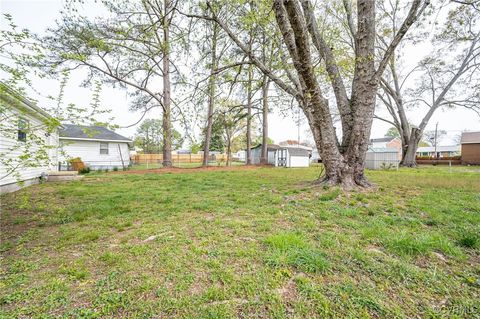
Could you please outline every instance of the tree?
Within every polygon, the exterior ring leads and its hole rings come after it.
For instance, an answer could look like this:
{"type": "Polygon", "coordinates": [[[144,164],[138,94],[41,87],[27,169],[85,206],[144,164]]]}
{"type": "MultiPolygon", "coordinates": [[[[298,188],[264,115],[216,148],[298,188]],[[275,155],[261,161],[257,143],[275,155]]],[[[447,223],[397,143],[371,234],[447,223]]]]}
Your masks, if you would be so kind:
{"type": "MultiPolygon", "coordinates": [[[[226,148],[227,160],[226,165],[230,167],[231,163],[232,145],[234,140],[243,132],[244,133],[248,131],[247,124],[248,126],[248,113],[236,112],[232,111],[232,101],[227,100],[223,100],[220,108],[216,114],[217,120],[222,125],[223,129],[223,134],[226,148]]],[[[248,140],[248,133],[245,135],[248,140]]]]}
{"type": "Polygon", "coordinates": [[[397,128],[396,127],[392,127],[388,129],[385,135],[385,137],[392,137],[396,138],[400,137],[400,134],[397,128]]]}
{"type": "MultiPolygon", "coordinates": [[[[373,58],[375,54],[375,42],[377,34],[375,8],[376,2],[372,0],[358,0],[356,13],[349,1],[344,1],[344,14],[354,44],[353,57],[353,80],[350,94],[347,93],[344,76],[338,63],[343,54],[336,51],[332,42],[328,42],[323,30],[319,28],[317,20],[320,9],[307,0],[301,1],[273,0],[273,8],[283,47],[287,49],[290,59],[285,62],[281,75],[270,70],[239,36],[239,30],[232,31],[231,24],[221,19],[216,11],[210,6],[210,15],[200,17],[217,22],[233,41],[247,56],[251,63],[271,80],[278,87],[294,97],[299,106],[303,111],[308,121],[325,167],[325,174],[319,182],[328,185],[341,185],[347,189],[357,186],[371,186],[364,174],[365,156],[368,146],[378,84],[385,68],[394,51],[409,29],[427,7],[428,1],[414,0],[402,25],[393,37],[378,63],[373,58]],[[326,84],[330,85],[335,97],[336,106],[339,111],[343,134],[341,143],[337,140],[330,104],[322,88],[326,84]],[[316,74],[317,61],[320,61],[328,76],[329,81],[316,74]],[[355,19],[357,23],[356,29],[354,25],[355,19]],[[295,69],[295,75],[290,71],[295,69]]],[[[333,17],[327,13],[323,12],[325,17],[333,17]]],[[[336,26],[343,25],[343,22],[336,22],[336,26]]]]}
{"type": "MultiPolygon", "coordinates": [[[[164,139],[163,128],[163,124],[161,120],[157,119],[145,119],[142,123],[137,129],[137,133],[134,137],[135,144],[142,148],[143,153],[148,154],[154,154],[162,152],[163,148],[164,139]]],[[[176,150],[182,147],[184,140],[180,133],[174,129],[172,131],[172,145],[176,150]]]]}
{"type": "MultiPolygon", "coordinates": [[[[92,20],[82,16],[76,17],[74,9],[60,21],[55,29],[49,29],[49,34],[41,40],[48,46],[48,61],[45,66],[57,69],[75,69],[79,67],[86,67],[90,72],[90,76],[87,81],[94,77],[101,78],[105,83],[118,84],[123,87],[133,89],[137,99],[133,109],[140,109],[145,113],[158,106],[162,109],[163,155],[163,166],[172,166],[171,154],[172,142],[172,110],[171,85],[172,45],[170,35],[173,30],[176,34],[180,34],[182,29],[172,22],[179,5],[179,1],[170,0],[156,1],[149,0],[135,1],[124,1],[106,1],[102,2],[111,15],[110,19],[92,20]]],[[[175,47],[181,49],[181,44],[175,47]]]]}
{"type": "Polygon", "coordinates": [[[436,130],[432,130],[430,131],[426,131],[424,132],[421,140],[431,146],[438,146],[438,145],[443,138],[446,137],[447,133],[445,130],[440,130],[434,131],[436,130]]]}
{"type": "Polygon", "coordinates": [[[5,27],[0,30],[0,69],[1,73],[0,86],[0,135],[2,142],[2,147],[0,153],[0,180],[14,176],[20,183],[23,170],[30,168],[57,165],[57,163],[52,163],[51,151],[56,150],[57,145],[51,141],[51,137],[55,135],[62,122],[68,119],[73,123],[84,124],[99,124],[95,118],[100,114],[105,114],[108,110],[101,110],[99,103],[99,94],[102,87],[97,83],[93,91],[92,103],[87,106],[78,106],[72,103],[65,104],[63,100],[64,90],[68,80],[68,73],[62,73],[59,83],[59,92],[57,97],[49,96],[44,98],[50,101],[51,107],[45,108],[38,108],[36,99],[32,99],[31,96],[40,97],[46,92],[37,92],[32,83],[34,79],[42,78],[46,75],[37,67],[44,58],[43,51],[43,43],[38,41],[34,35],[28,29],[20,29],[14,22],[13,17],[8,14],[3,14],[1,24],[5,27]],[[39,116],[37,124],[30,123],[28,119],[29,115],[24,110],[27,106],[34,109],[45,116],[39,116]],[[20,131],[26,138],[18,139],[20,131]]]}
{"type": "MultiPolygon", "coordinates": [[[[396,52],[389,61],[388,68],[381,81],[381,91],[378,96],[382,103],[387,109],[392,119],[380,118],[396,127],[400,133],[402,141],[402,165],[410,167],[416,166],[415,155],[420,141],[431,118],[438,109],[447,108],[464,107],[475,111],[480,114],[480,74],[479,70],[480,62],[480,32],[479,13],[474,6],[462,5],[456,5],[449,11],[447,20],[431,40],[435,50],[428,56],[420,61],[415,68],[405,73],[401,73],[402,51],[405,47],[398,47],[396,52]],[[408,121],[408,110],[421,107],[426,110],[418,125],[410,125],[408,121]],[[408,79],[417,74],[417,80],[413,88],[406,85],[408,79]],[[445,52],[453,52],[453,54],[445,54],[445,52]]],[[[397,22],[392,18],[391,25],[395,26],[397,22]]],[[[417,37],[412,40],[419,41],[417,37]]],[[[394,11],[400,10],[395,7],[394,11]]]]}

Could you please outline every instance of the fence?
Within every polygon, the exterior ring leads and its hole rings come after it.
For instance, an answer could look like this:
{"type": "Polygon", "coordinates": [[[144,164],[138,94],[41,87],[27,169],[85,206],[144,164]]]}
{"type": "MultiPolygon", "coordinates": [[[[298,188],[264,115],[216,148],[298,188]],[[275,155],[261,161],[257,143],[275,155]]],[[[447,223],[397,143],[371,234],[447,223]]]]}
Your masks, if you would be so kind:
{"type": "MultiPolygon", "coordinates": [[[[133,155],[131,159],[134,164],[149,164],[162,163],[163,159],[163,154],[136,154],[138,155],[133,155]]],[[[203,154],[172,154],[172,161],[175,166],[175,164],[198,163],[202,163],[203,159],[203,154]]],[[[227,158],[227,154],[213,154],[209,156],[209,162],[226,162],[227,158]]]]}

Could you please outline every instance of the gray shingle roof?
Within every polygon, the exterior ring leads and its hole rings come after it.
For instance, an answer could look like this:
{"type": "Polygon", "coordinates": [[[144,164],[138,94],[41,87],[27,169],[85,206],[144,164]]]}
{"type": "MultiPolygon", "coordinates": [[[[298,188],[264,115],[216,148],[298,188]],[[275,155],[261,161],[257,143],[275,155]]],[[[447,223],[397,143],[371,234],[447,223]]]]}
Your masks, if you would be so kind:
{"type": "Polygon", "coordinates": [[[77,139],[103,140],[114,141],[119,141],[132,142],[131,140],[112,131],[104,127],[98,126],[84,126],[69,124],[62,124],[63,128],[59,132],[60,138],[77,139]]]}
{"type": "Polygon", "coordinates": [[[307,149],[294,147],[284,147],[289,150],[288,151],[291,157],[292,156],[309,156],[309,152],[310,153],[307,149]]]}
{"type": "Polygon", "coordinates": [[[467,144],[476,143],[480,143],[480,131],[478,132],[463,132],[461,136],[461,144],[467,144]]]}

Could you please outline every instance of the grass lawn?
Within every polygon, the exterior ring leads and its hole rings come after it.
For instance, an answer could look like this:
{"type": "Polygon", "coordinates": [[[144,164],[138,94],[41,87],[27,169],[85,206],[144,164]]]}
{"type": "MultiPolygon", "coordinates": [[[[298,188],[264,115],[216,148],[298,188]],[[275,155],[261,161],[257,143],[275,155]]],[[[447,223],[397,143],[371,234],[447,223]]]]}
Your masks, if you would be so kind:
{"type": "Polygon", "coordinates": [[[480,173],[474,169],[444,168],[368,172],[368,177],[379,186],[375,191],[344,193],[338,190],[313,187],[308,183],[319,174],[318,168],[299,169],[239,168],[235,170],[156,174],[95,173],[78,182],[36,185],[2,197],[1,233],[0,318],[366,318],[480,318],[480,173]]]}

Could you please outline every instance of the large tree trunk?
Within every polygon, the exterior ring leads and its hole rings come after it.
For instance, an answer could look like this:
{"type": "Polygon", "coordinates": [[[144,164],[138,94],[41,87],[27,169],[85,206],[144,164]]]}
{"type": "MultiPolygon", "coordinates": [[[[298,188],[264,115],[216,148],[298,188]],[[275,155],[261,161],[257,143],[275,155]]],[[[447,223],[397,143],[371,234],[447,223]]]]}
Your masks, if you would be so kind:
{"type": "Polygon", "coordinates": [[[252,165],[251,150],[251,132],[252,110],[252,87],[253,67],[249,65],[248,71],[247,94],[247,113],[246,136],[246,145],[247,149],[246,156],[246,165],[252,165]]]}
{"type": "Polygon", "coordinates": [[[207,125],[205,135],[204,147],[203,162],[203,166],[208,166],[208,161],[212,130],[213,120],[214,103],[215,95],[216,75],[214,74],[217,66],[216,48],[217,44],[218,24],[214,23],[213,26],[211,61],[211,66],[209,82],[208,95],[207,125]]]}
{"type": "MultiPolygon", "coordinates": [[[[170,71],[169,72],[170,64],[169,33],[169,19],[167,15],[163,22],[164,43],[163,60],[163,74],[164,72],[163,81],[163,124],[163,167],[172,167],[172,147],[171,108],[171,94],[170,71]]],[[[170,0],[165,0],[164,5],[165,13],[170,9],[170,0]]]]}
{"type": "Polygon", "coordinates": [[[262,113],[262,143],[261,156],[260,163],[264,165],[268,164],[268,115],[269,111],[268,104],[268,93],[270,81],[269,81],[268,77],[264,76],[262,90],[262,100],[263,104],[262,113]]]}
{"type": "Polygon", "coordinates": [[[416,152],[417,148],[422,136],[422,132],[420,129],[416,128],[412,128],[409,140],[407,145],[406,146],[406,150],[401,162],[402,167],[403,166],[410,167],[415,167],[417,166],[416,161],[416,152]]]}

